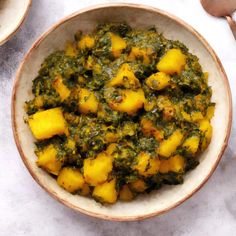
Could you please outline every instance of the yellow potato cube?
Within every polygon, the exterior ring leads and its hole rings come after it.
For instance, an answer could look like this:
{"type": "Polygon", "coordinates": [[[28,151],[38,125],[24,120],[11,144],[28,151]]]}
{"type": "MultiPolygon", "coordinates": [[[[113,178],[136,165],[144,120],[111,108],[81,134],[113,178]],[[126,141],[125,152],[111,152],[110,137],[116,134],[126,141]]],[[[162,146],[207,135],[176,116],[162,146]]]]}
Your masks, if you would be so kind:
{"type": "Polygon", "coordinates": [[[77,51],[73,44],[70,42],[69,42],[66,44],[65,55],[71,57],[76,57],[77,53],[77,51]]]}
{"type": "Polygon", "coordinates": [[[95,44],[95,41],[93,37],[88,35],[85,35],[85,37],[84,35],[78,43],[78,48],[82,50],[89,49],[93,48],[95,44]]]}
{"type": "Polygon", "coordinates": [[[192,121],[191,116],[191,115],[186,112],[182,110],[181,113],[183,119],[189,122],[191,122],[192,121]]]}
{"type": "Polygon", "coordinates": [[[150,64],[150,60],[149,56],[153,53],[153,50],[150,48],[142,49],[137,47],[133,47],[132,46],[131,51],[127,59],[131,61],[134,61],[138,59],[142,59],[143,63],[147,65],[150,64]]]}
{"type": "Polygon", "coordinates": [[[108,132],[105,134],[104,140],[105,138],[106,143],[112,143],[116,142],[119,138],[120,137],[118,133],[108,132]]]}
{"type": "Polygon", "coordinates": [[[176,150],[177,148],[181,143],[183,138],[183,134],[182,134],[181,130],[177,129],[172,135],[165,140],[160,143],[159,150],[159,155],[166,158],[170,157],[176,150]]]}
{"type": "Polygon", "coordinates": [[[149,166],[147,170],[145,171],[143,175],[145,176],[154,175],[158,172],[160,165],[160,161],[156,156],[155,158],[151,158],[149,161],[149,166]]]}
{"type": "Polygon", "coordinates": [[[141,122],[141,129],[144,135],[147,136],[153,136],[155,137],[158,142],[159,140],[159,142],[163,140],[164,136],[164,132],[161,130],[156,128],[151,120],[145,119],[147,118],[142,118],[140,124],[141,122]]]}
{"type": "Polygon", "coordinates": [[[131,189],[132,189],[136,192],[140,193],[145,191],[147,188],[146,184],[143,180],[139,179],[131,183],[130,184],[131,189]]]}
{"type": "Polygon", "coordinates": [[[134,167],[135,171],[136,169],[140,175],[144,176],[148,176],[156,174],[158,172],[160,164],[160,160],[156,157],[152,158],[149,153],[141,152],[137,157],[137,163],[134,167]]]}
{"type": "Polygon", "coordinates": [[[204,118],[201,112],[197,111],[199,112],[192,112],[191,114],[191,118],[193,122],[197,122],[203,119],[204,118]]]}
{"type": "Polygon", "coordinates": [[[126,47],[127,46],[126,41],[119,36],[112,33],[110,33],[111,43],[111,48],[113,56],[116,58],[120,56],[122,52],[126,47]]]}
{"type": "Polygon", "coordinates": [[[108,155],[108,153],[107,152],[103,152],[99,154],[98,154],[96,158],[94,159],[89,158],[84,160],[84,176],[85,180],[88,184],[92,186],[96,186],[106,181],[108,177],[108,175],[112,170],[112,164],[113,160],[112,156],[108,155]]]}
{"type": "Polygon", "coordinates": [[[92,113],[96,113],[98,109],[98,101],[96,97],[93,92],[89,91],[88,89],[82,88],[81,88],[79,92],[79,109],[81,113],[85,114],[92,113]]]}
{"type": "Polygon", "coordinates": [[[167,160],[161,160],[160,169],[159,168],[160,173],[177,172],[175,173],[183,172],[185,167],[185,161],[183,157],[179,155],[175,155],[167,160]]]}
{"type": "Polygon", "coordinates": [[[154,90],[161,90],[165,88],[170,85],[170,80],[171,80],[170,76],[163,72],[156,72],[158,73],[153,74],[146,79],[146,83],[148,87],[154,90]]]}
{"type": "Polygon", "coordinates": [[[196,136],[192,136],[186,139],[183,144],[183,147],[186,148],[187,151],[189,151],[194,154],[197,152],[199,145],[200,139],[199,137],[195,135],[196,136]]]}
{"type": "Polygon", "coordinates": [[[117,194],[118,196],[116,189],[116,180],[114,179],[112,180],[104,183],[95,187],[93,191],[93,197],[97,199],[99,201],[103,203],[111,203],[109,204],[115,203],[117,199],[117,194]]]}
{"type": "Polygon", "coordinates": [[[140,108],[142,108],[145,101],[145,98],[144,93],[142,89],[138,89],[137,91],[129,90],[127,89],[126,91],[125,89],[121,91],[120,94],[122,97],[121,101],[120,102],[108,101],[110,107],[114,110],[122,112],[125,112],[131,115],[135,114],[140,108]]]}
{"type": "Polygon", "coordinates": [[[44,103],[44,101],[43,97],[39,95],[40,96],[36,96],[34,100],[34,103],[37,108],[39,108],[43,107],[44,103]]]}
{"type": "Polygon", "coordinates": [[[65,189],[66,190],[71,193],[73,193],[83,188],[85,182],[83,177],[79,169],[77,169],[70,167],[64,167],[60,172],[58,176],[57,181],[58,185],[65,189]]]}
{"type": "Polygon", "coordinates": [[[172,74],[176,73],[180,74],[186,64],[186,56],[182,53],[180,49],[171,49],[166,52],[166,53],[160,60],[157,64],[157,69],[162,72],[164,72],[167,74],[172,74]]]}
{"type": "Polygon", "coordinates": [[[201,112],[199,111],[192,112],[191,114],[188,113],[182,110],[181,113],[183,119],[189,122],[197,122],[204,118],[201,112]]]}
{"type": "Polygon", "coordinates": [[[206,137],[209,139],[211,138],[211,135],[212,127],[210,123],[207,119],[203,119],[205,120],[200,121],[199,125],[199,129],[203,132],[204,132],[206,137]]]}
{"type": "Polygon", "coordinates": [[[207,108],[206,117],[208,120],[211,120],[214,115],[215,107],[215,105],[212,105],[207,108]]]}
{"type": "Polygon", "coordinates": [[[204,136],[202,143],[201,148],[202,151],[206,149],[210,142],[212,137],[212,127],[208,119],[204,119],[200,121],[199,126],[200,132],[201,130],[204,136]]]}
{"type": "Polygon", "coordinates": [[[66,122],[63,116],[63,114],[61,108],[54,108],[43,111],[41,111],[37,112],[31,116],[29,118],[28,122],[32,132],[35,138],[39,140],[50,138],[54,136],[55,135],[61,135],[66,133],[67,131],[67,127],[66,122]]]}
{"type": "Polygon", "coordinates": [[[122,85],[127,88],[139,88],[140,86],[139,80],[136,77],[130,67],[129,64],[125,63],[124,62],[118,71],[117,75],[108,82],[108,86],[118,86],[122,85]]]}
{"type": "Polygon", "coordinates": [[[67,142],[65,146],[69,149],[74,150],[76,149],[76,143],[73,139],[69,138],[68,137],[67,142]]]}
{"type": "Polygon", "coordinates": [[[63,101],[67,98],[68,98],[70,94],[70,90],[63,84],[62,78],[61,76],[57,76],[53,82],[53,87],[57,92],[59,95],[62,101],[63,101]]]}
{"type": "Polygon", "coordinates": [[[183,172],[184,170],[185,165],[185,161],[183,157],[179,155],[176,155],[172,157],[169,160],[169,170],[173,172],[183,172]]]}
{"type": "Polygon", "coordinates": [[[169,167],[169,159],[167,160],[161,160],[160,163],[161,161],[160,165],[159,172],[165,174],[163,173],[168,173],[170,168],[169,167]]]}
{"type": "Polygon", "coordinates": [[[153,122],[151,120],[144,118],[142,118],[140,123],[141,125],[141,129],[144,135],[147,136],[151,136],[154,131],[155,133],[156,128],[154,126],[153,122]]]}
{"type": "Polygon", "coordinates": [[[43,151],[42,151],[37,154],[38,156],[37,165],[45,170],[50,173],[55,175],[59,175],[58,174],[62,166],[64,160],[62,159],[58,159],[57,156],[57,152],[55,148],[51,143],[50,145],[43,149],[43,151]]]}
{"type": "Polygon", "coordinates": [[[119,193],[119,199],[123,201],[130,201],[134,198],[134,194],[132,192],[129,188],[128,185],[124,185],[124,187],[123,185],[119,193]]]}

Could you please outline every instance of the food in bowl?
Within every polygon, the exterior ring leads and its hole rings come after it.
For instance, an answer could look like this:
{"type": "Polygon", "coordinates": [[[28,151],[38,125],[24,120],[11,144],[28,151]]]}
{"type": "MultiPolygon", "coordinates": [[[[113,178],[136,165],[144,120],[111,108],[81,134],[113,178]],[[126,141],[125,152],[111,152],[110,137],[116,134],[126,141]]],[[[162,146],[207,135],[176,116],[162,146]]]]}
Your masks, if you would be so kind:
{"type": "Polygon", "coordinates": [[[42,64],[37,77],[33,81],[32,91],[35,97],[31,100],[26,102],[25,107],[28,116],[27,121],[34,136],[37,140],[35,153],[38,157],[37,164],[57,179],[57,183],[70,193],[78,193],[85,196],[91,196],[96,200],[103,203],[115,203],[119,199],[128,202],[141,193],[147,193],[166,184],[182,184],[185,173],[198,165],[198,155],[205,150],[211,141],[212,129],[210,121],[214,113],[215,104],[210,101],[212,93],[207,81],[208,74],[203,72],[196,56],[190,53],[185,45],[178,41],[168,40],[154,28],[144,29],[132,29],[128,24],[104,24],[99,26],[90,34],[75,33],[75,42],[69,42],[64,51],[57,51],[48,56],[42,64]]]}

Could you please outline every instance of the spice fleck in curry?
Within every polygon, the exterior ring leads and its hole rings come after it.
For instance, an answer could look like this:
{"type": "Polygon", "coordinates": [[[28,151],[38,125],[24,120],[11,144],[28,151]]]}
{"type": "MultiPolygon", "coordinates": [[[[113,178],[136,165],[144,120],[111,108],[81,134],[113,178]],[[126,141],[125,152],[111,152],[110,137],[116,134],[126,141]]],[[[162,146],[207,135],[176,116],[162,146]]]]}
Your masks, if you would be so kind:
{"type": "Polygon", "coordinates": [[[48,56],[42,64],[37,76],[34,80],[32,90],[35,98],[26,102],[25,107],[28,117],[27,121],[34,136],[37,140],[36,145],[37,165],[52,175],[60,186],[71,193],[89,196],[102,203],[114,203],[119,199],[123,201],[132,201],[139,193],[147,193],[164,185],[181,184],[186,172],[196,167],[199,162],[199,154],[205,150],[211,141],[212,133],[212,127],[210,121],[214,113],[215,104],[211,102],[212,91],[207,82],[208,74],[203,72],[197,57],[189,52],[187,47],[178,41],[168,40],[153,27],[149,29],[132,29],[128,24],[104,24],[99,26],[90,34],[76,33],[74,42],[69,42],[64,50],[55,52],[48,56]]]}

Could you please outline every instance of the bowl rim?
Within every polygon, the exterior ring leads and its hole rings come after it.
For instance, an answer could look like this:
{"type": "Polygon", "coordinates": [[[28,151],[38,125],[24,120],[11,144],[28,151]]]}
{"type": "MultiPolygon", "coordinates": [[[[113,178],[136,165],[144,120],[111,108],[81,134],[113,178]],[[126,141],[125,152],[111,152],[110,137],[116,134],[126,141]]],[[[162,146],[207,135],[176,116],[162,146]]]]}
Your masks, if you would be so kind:
{"type": "Polygon", "coordinates": [[[84,8],[69,15],[63,18],[54,24],[37,39],[28,51],[21,62],[19,67],[16,73],[16,77],[14,81],[12,92],[11,103],[11,116],[12,128],[15,141],[18,151],[24,163],[31,175],[38,184],[50,195],[59,202],[76,211],[92,217],[113,221],[133,221],[142,220],[159,215],[163,214],[178,206],[187,200],[203,186],[214,172],[218,165],[228,144],[228,142],[230,135],[232,123],[232,97],[229,82],[226,74],[222,64],[215,52],[204,38],[191,26],[176,16],[165,11],[157,8],[141,4],[125,3],[107,3],[103,4],[99,4],[84,8]],[[111,7],[118,7],[142,9],[148,11],[159,14],[172,20],[183,26],[183,27],[189,31],[198,38],[198,39],[204,46],[210,54],[216,63],[219,70],[224,83],[226,87],[229,100],[228,104],[229,110],[228,116],[229,120],[223,144],[220,151],[216,161],[208,174],[202,182],[187,195],[177,202],[168,206],[165,209],[146,214],[142,214],[134,216],[110,216],[106,214],[96,213],[92,211],[85,210],[75,205],[68,201],[61,198],[60,195],[51,190],[49,187],[45,186],[35,174],[27,160],[27,157],[24,155],[17,131],[16,112],[16,94],[21,74],[22,69],[25,63],[28,59],[33,51],[47,36],[49,34],[58,28],[61,24],[70,20],[78,15],[82,13],[93,11],[98,9],[107,8],[111,7]]]}
{"type": "Polygon", "coordinates": [[[28,0],[27,6],[25,11],[23,15],[19,21],[13,28],[10,33],[3,38],[0,42],[0,46],[2,46],[4,44],[14,36],[23,24],[25,21],[29,13],[30,8],[32,4],[32,0],[28,0]]]}

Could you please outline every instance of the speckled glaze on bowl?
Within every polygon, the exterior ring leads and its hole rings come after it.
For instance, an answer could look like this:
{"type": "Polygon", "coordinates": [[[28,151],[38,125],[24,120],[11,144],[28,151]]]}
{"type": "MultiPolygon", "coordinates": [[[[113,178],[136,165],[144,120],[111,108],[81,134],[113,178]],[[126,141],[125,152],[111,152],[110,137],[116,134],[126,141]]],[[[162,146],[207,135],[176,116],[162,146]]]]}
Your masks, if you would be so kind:
{"type": "Polygon", "coordinates": [[[34,179],[51,195],[60,202],[75,210],[94,217],[117,221],[126,221],[139,220],[161,214],[179,205],[193,195],[196,191],[200,189],[212,174],[217,166],[227,145],[232,121],[232,114],[231,95],[228,81],[223,68],[217,56],[205,40],[191,27],[179,19],[163,11],[150,7],[140,5],[128,4],[108,4],[97,6],[82,10],[65,18],[51,28],[39,38],[26,55],[18,70],[12,94],[12,125],[16,144],[23,161],[34,179]],[[34,139],[27,124],[24,123],[23,117],[26,116],[23,108],[24,102],[32,97],[31,89],[32,85],[32,81],[36,76],[42,62],[47,55],[56,50],[62,49],[67,41],[73,39],[74,34],[78,29],[89,33],[98,23],[105,22],[123,22],[125,21],[133,27],[141,27],[156,26],[160,32],[163,32],[164,36],[170,39],[180,40],[195,54],[200,58],[200,62],[204,71],[209,71],[209,83],[212,87],[213,93],[212,99],[216,104],[215,116],[212,120],[213,129],[214,129],[211,143],[206,151],[201,155],[200,164],[196,169],[188,173],[185,177],[184,184],[175,186],[167,186],[157,191],[140,196],[132,202],[119,202],[110,206],[104,206],[88,198],[68,193],[58,186],[53,178],[35,164],[36,158],[34,151],[34,139]]]}
{"type": "Polygon", "coordinates": [[[4,44],[7,41],[15,34],[22,24],[28,13],[32,0],[0,0],[0,45],[4,44]]]}

